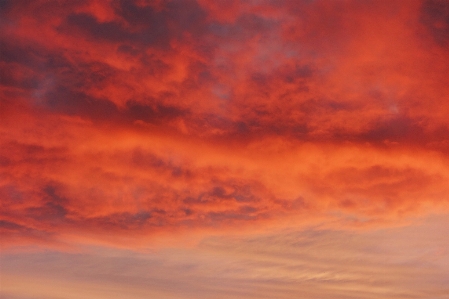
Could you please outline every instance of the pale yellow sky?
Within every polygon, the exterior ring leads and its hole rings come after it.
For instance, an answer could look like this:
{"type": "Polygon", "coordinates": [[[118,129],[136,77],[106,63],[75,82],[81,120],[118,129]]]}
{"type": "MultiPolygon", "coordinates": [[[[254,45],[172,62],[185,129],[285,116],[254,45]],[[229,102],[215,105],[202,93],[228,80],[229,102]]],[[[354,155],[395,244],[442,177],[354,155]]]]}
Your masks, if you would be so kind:
{"type": "Polygon", "coordinates": [[[438,299],[449,298],[449,215],[443,214],[415,220],[414,225],[365,231],[311,229],[300,231],[292,229],[256,235],[219,235],[207,237],[195,246],[184,247],[180,244],[174,247],[153,249],[146,252],[138,252],[99,247],[88,247],[77,253],[68,253],[44,250],[31,252],[3,252],[1,260],[2,266],[2,279],[1,298],[27,299],[142,298],[222,298],[239,298],[243,299],[264,298],[393,298],[433,298],[438,299]]]}

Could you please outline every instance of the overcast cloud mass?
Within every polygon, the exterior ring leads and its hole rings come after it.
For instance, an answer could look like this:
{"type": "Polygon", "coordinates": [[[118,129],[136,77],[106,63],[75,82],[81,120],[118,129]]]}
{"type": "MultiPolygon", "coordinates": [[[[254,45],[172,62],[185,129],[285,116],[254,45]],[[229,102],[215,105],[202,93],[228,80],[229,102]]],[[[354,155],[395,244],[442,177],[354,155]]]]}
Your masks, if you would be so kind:
{"type": "Polygon", "coordinates": [[[351,0],[245,1],[45,0],[0,0],[0,177],[1,299],[69,298],[449,298],[449,245],[446,240],[449,230],[449,2],[442,0],[409,1],[351,0]]]}

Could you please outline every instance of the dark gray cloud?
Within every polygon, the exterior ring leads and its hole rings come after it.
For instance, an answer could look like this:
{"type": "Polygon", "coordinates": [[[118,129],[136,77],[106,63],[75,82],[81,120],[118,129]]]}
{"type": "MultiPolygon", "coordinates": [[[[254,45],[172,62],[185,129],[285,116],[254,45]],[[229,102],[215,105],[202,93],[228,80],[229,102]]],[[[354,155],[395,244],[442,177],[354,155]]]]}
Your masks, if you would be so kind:
{"type": "Polygon", "coordinates": [[[449,40],[449,2],[444,0],[424,0],[421,10],[421,22],[425,25],[429,32],[437,43],[443,46],[448,46],[449,40]]]}

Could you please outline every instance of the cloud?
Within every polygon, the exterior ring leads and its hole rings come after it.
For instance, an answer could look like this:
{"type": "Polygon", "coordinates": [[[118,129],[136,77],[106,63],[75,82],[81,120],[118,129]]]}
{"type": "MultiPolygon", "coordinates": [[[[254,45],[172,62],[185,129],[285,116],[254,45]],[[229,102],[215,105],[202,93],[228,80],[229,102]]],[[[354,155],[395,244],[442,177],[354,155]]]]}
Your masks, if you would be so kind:
{"type": "Polygon", "coordinates": [[[133,239],[163,232],[186,231],[193,232],[303,224],[326,220],[337,227],[385,225],[403,221],[404,217],[447,209],[449,169],[447,157],[449,146],[446,96],[449,90],[446,81],[449,63],[445,41],[445,4],[437,1],[412,1],[405,7],[401,1],[369,2],[285,1],[282,5],[267,0],[257,3],[194,1],[148,3],[144,1],[79,1],[63,5],[56,1],[3,2],[1,28],[1,116],[0,143],[2,218],[6,231],[38,232],[56,242],[74,243],[83,238],[118,243],[119,236],[133,239]]]}
{"type": "Polygon", "coordinates": [[[447,47],[447,43],[449,39],[449,7],[447,3],[443,1],[435,0],[427,0],[429,1],[424,1],[421,10],[421,20],[428,30],[431,35],[437,43],[444,47],[447,47]]]}
{"type": "MultiPolygon", "coordinates": [[[[249,227],[287,225],[327,218],[327,222],[340,227],[348,226],[385,225],[399,221],[404,217],[448,209],[446,200],[448,173],[446,157],[436,152],[391,146],[386,148],[355,144],[341,145],[287,142],[283,139],[266,138],[263,143],[223,144],[218,141],[186,138],[173,131],[160,132],[151,127],[128,127],[101,125],[72,116],[63,119],[59,114],[29,118],[6,131],[2,131],[4,145],[1,152],[4,162],[2,177],[3,219],[8,222],[42,232],[51,236],[55,242],[72,242],[70,238],[84,236],[91,241],[114,242],[114,235],[131,238],[175,231],[197,232],[212,229],[230,229],[244,225],[249,227]],[[113,235],[104,236],[113,230],[113,235]]],[[[21,117],[21,112],[3,121],[7,123],[30,115],[21,117]]]]}
{"type": "Polygon", "coordinates": [[[248,235],[223,236],[219,234],[204,239],[194,247],[140,252],[102,247],[88,247],[79,252],[42,251],[38,252],[7,252],[0,257],[2,265],[2,281],[6,282],[1,294],[10,294],[27,298],[34,296],[51,297],[69,293],[72,299],[94,295],[98,298],[145,298],[150,294],[162,298],[225,298],[231,296],[235,298],[291,298],[299,295],[317,298],[332,296],[336,298],[410,298],[446,297],[448,293],[448,264],[447,215],[437,216],[433,215],[409,226],[374,230],[367,232],[339,230],[324,230],[315,228],[279,230],[248,235]]]}

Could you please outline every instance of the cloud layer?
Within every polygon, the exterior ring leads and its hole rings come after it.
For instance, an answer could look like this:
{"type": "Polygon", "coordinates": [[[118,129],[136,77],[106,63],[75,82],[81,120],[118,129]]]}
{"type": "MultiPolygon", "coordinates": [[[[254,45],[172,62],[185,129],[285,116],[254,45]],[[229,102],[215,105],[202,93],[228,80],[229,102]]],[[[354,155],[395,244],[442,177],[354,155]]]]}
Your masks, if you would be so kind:
{"type": "Polygon", "coordinates": [[[406,227],[367,232],[351,232],[339,230],[297,230],[281,231],[234,238],[219,236],[206,238],[195,248],[180,248],[142,253],[108,248],[85,248],[83,252],[57,252],[53,251],[25,253],[10,253],[1,256],[2,270],[2,294],[7,298],[82,298],[95,296],[95,298],[147,298],[151,296],[166,298],[293,298],[299,296],[306,298],[318,298],[329,297],[342,299],[359,298],[447,298],[449,278],[449,241],[445,237],[449,233],[448,218],[434,215],[421,223],[406,227]]]}
{"type": "Polygon", "coordinates": [[[297,226],[323,222],[336,227],[359,227],[397,224],[412,215],[424,215],[436,211],[447,211],[449,195],[449,106],[448,102],[449,44],[448,4],[444,1],[390,1],[263,1],[257,2],[221,1],[76,1],[62,4],[58,1],[1,1],[0,6],[1,95],[0,161],[1,231],[7,244],[100,242],[138,246],[142,235],[154,236],[160,233],[256,229],[289,225],[297,226]]]}

